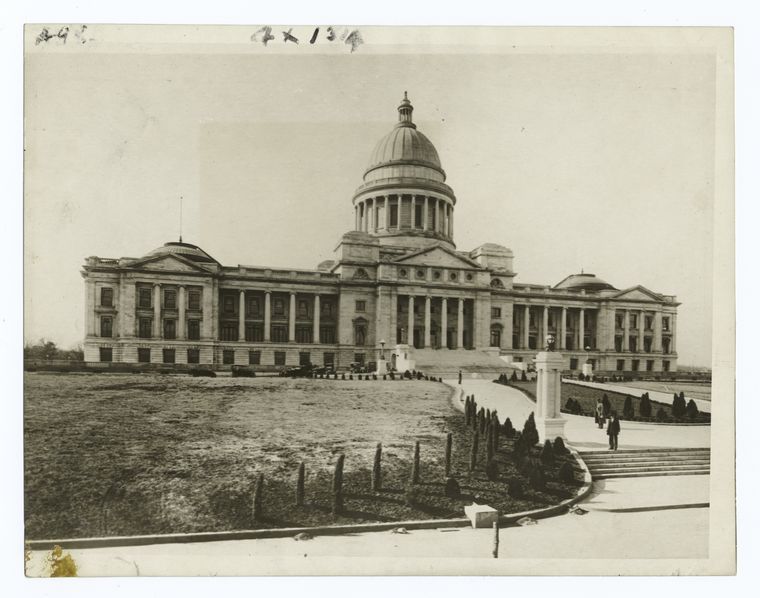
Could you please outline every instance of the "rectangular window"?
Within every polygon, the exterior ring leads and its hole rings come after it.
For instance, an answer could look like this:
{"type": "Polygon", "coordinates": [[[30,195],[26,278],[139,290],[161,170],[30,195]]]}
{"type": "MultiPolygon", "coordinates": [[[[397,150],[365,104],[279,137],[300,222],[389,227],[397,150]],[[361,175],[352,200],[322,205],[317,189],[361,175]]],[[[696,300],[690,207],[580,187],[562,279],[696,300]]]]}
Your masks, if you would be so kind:
{"type": "Polygon", "coordinates": [[[492,307],[491,310],[491,317],[494,318],[501,318],[501,308],[497,307],[492,307]]]}
{"type": "Polygon", "coordinates": [[[420,204],[415,204],[415,228],[423,228],[423,206],[420,204]]]}
{"type": "Polygon", "coordinates": [[[220,332],[221,340],[226,341],[238,341],[238,329],[237,324],[231,323],[222,323],[220,332]]]}
{"type": "Polygon", "coordinates": [[[615,345],[615,351],[618,352],[622,352],[623,350],[623,338],[619,336],[616,336],[614,341],[615,345]]]}
{"type": "Polygon", "coordinates": [[[320,337],[319,342],[326,344],[333,344],[336,342],[335,337],[335,328],[330,326],[326,327],[320,327],[320,337]]]}
{"type": "Polygon", "coordinates": [[[259,325],[250,324],[246,325],[245,332],[245,340],[248,342],[263,342],[263,326],[259,325]]]}
{"type": "Polygon", "coordinates": [[[366,302],[362,300],[357,300],[355,303],[355,311],[358,312],[365,312],[366,308],[366,302]]]}
{"type": "Polygon", "coordinates": [[[139,318],[139,338],[152,338],[152,319],[148,318],[139,318]]]}
{"type": "Polygon", "coordinates": [[[299,365],[303,366],[312,364],[311,363],[310,356],[310,352],[299,352],[299,365]]]}
{"type": "Polygon", "coordinates": [[[108,337],[108,338],[112,337],[112,317],[101,317],[100,324],[101,322],[101,332],[100,336],[103,337],[108,337]]]}
{"type": "Polygon", "coordinates": [[[398,204],[390,204],[390,226],[394,227],[398,227],[398,204]]]}
{"type": "Polygon", "coordinates": [[[188,294],[188,310],[201,310],[201,292],[197,290],[190,290],[188,294]]]}
{"type": "Polygon", "coordinates": [[[625,315],[616,313],[615,318],[615,327],[618,329],[622,329],[624,326],[624,316],[625,315]]]}
{"type": "Polygon", "coordinates": [[[301,343],[312,343],[312,328],[304,326],[298,326],[295,331],[296,337],[296,342],[301,343]]]}
{"type": "Polygon", "coordinates": [[[335,362],[335,354],[332,352],[325,352],[323,355],[323,362],[324,366],[329,367],[333,367],[335,362]]]}
{"type": "Polygon", "coordinates": [[[231,314],[235,313],[235,298],[230,295],[225,295],[223,298],[223,312],[227,314],[231,314]]]}
{"type": "Polygon", "coordinates": [[[152,292],[150,288],[144,287],[140,287],[138,291],[138,308],[152,308],[152,292]]]}
{"type": "Polygon", "coordinates": [[[99,351],[100,362],[112,362],[112,348],[107,348],[101,347],[99,351]]]}
{"type": "Polygon", "coordinates": [[[654,361],[652,360],[647,360],[646,365],[646,370],[650,372],[653,371],[654,367],[654,361]]]}
{"type": "Polygon", "coordinates": [[[288,342],[288,331],[287,327],[283,326],[272,326],[271,333],[271,338],[272,342],[277,342],[279,343],[288,342]]]}
{"type": "Polygon", "coordinates": [[[549,310],[548,313],[548,326],[552,329],[555,325],[555,318],[553,310],[549,310]]]}
{"type": "Polygon", "coordinates": [[[326,318],[331,318],[333,315],[333,304],[329,302],[322,301],[320,308],[321,312],[321,317],[326,318]]]}
{"type": "Polygon", "coordinates": [[[250,350],[249,353],[249,365],[260,365],[261,361],[261,351],[257,350],[250,350]]]}
{"type": "Polygon", "coordinates": [[[168,320],[164,320],[164,339],[171,340],[176,339],[176,320],[170,319],[166,319],[168,320]]]}
{"type": "Polygon", "coordinates": [[[229,365],[234,364],[234,350],[229,349],[225,349],[222,353],[223,363],[225,365],[229,365]]]}
{"type": "Polygon", "coordinates": [[[309,314],[308,305],[308,301],[302,299],[298,300],[298,318],[308,318],[309,314]]]}
{"type": "Polygon", "coordinates": [[[639,371],[639,365],[640,361],[638,359],[634,359],[633,361],[632,359],[632,371],[636,372],[639,371]]]}
{"type": "Polygon", "coordinates": [[[618,359],[616,363],[616,370],[619,371],[624,371],[625,361],[621,359],[618,359]]]}
{"type": "Polygon", "coordinates": [[[274,354],[274,364],[280,366],[284,366],[286,363],[286,352],[282,351],[275,351],[274,354]]]}
{"type": "Polygon", "coordinates": [[[175,349],[163,349],[163,363],[167,364],[171,364],[175,363],[175,349]]]}
{"type": "Polygon", "coordinates": [[[274,299],[273,306],[273,314],[276,316],[285,316],[285,307],[284,300],[280,298],[281,299],[274,299]]]}
{"type": "Polygon", "coordinates": [[[670,362],[668,361],[663,361],[663,371],[665,372],[669,372],[670,370],[670,362]]]}
{"type": "Polygon", "coordinates": [[[670,331],[670,318],[668,317],[663,317],[662,320],[662,330],[668,332],[666,331],[670,331]]]}
{"type": "Polygon", "coordinates": [[[630,314],[630,320],[629,318],[630,325],[629,323],[630,327],[634,329],[638,327],[638,318],[637,314],[630,314]]]}
{"type": "Polygon", "coordinates": [[[653,329],[653,317],[649,315],[646,315],[644,321],[645,326],[645,330],[650,331],[653,329]]]}
{"type": "Polygon", "coordinates": [[[187,364],[200,364],[200,354],[199,349],[187,349],[187,364]]]}
{"type": "Polygon", "coordinates": [[[529,326],[531,327],[535,327],[536,325],[536,318],[535,314],[532,310],[530,311],[529,312],[529,326]]]}
{"type": "Polygon", "coordinates": [[[251,297],[248,302],[248,315],[256,317],[260,316],[260,310],[261,308],[259,298],[255,297],[251,297]]]}
{"type": "Polygon", "coordinates": [[[113,289],[111,288],[105,287],[101,289],[101,299],[100,303],[102,307],[113,307],[113,289]]]}
{"type": "Polygon", "coordinates": [[[651,352],[652,348],[652,338],[650,337],[645,337],[644,340],[644,351],[647,352],[651,352]]]}
{"type": "Polygon", "coordinates": [[[637,352],[637,337],[635,336],[630,336],[628,340],[629,341],[628,346],[628,350],[631,352],[637,352]]]}
{"type": "Polygon", "coordinates": [[[170,289],[166,289],[164,292],[164,309],[177,309],[177,294],[175,290],[170,289]]]}
{"type": "Polygon", "coordinates": [[[358,363],[363,365],[365,362],[365,353],[355,353],[354,356],[354,362],[358,363]]]}
{"type": "Polygon", "coordinates": [[[200,320],[193,319],[187,321],[187,331],[189,340],[200,340],[200,320]]]}
{"type": "Polygon", "coordinates": [[[570,368],[571,370],[575,370],[578,369],[578,359],[576,358],[571,358],[570,361],[570,368]]]}
{"type": "Polygon", "coordinates": [[[138,358],[138,363],[151,363],[151,348],[137,348],[138,358]]]}

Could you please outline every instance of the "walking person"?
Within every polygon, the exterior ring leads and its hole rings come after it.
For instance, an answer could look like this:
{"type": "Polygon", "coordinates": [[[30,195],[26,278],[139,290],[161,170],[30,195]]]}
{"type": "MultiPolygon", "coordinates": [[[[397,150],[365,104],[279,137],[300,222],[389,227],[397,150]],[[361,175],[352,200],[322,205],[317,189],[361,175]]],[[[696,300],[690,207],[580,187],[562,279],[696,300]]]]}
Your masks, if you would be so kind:
{"type": "Polygon", "coordinates": [[[461,368],[458,373],[458,384],[461,385],[462,383],[462,373],[461,368]]]}
{"type": "Polygon", "coordinates": [[[617,413],[613,411],[612,416],[607,428],[607,433],[609,437],[609,450],[618,450],[618,437],[621,428],[617,413]]]}
{"type": "Polygon", "coordinates": [[[602,429],[604,425],[604,407],[601,399],[597,399],[595,410],[595,420],[597,424],[599,429],[602,429]]]}

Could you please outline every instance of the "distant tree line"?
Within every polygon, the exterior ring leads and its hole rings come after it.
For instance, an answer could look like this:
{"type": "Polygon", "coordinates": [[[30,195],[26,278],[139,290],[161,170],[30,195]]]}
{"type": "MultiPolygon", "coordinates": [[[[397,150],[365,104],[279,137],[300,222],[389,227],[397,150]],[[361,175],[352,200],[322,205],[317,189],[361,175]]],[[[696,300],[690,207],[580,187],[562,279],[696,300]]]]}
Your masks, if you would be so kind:
{"type": "Polygon", "coordinates": [[[59,348],[55,342],[43,338],[34,344],[26,343],[24,346],[24,360],[54,360],[83,361],[83,350],[80,344],[73,349],[65,350],[59,348]]]}

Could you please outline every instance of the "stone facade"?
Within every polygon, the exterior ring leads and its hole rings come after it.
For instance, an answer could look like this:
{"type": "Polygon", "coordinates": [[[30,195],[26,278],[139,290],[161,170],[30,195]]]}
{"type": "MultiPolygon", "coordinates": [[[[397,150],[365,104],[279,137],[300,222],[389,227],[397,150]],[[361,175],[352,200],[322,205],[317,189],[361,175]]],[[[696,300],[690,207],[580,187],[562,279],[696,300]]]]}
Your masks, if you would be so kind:
{"type": "Polygon", "coordinates": [[[377,145],[354,199],[355,230],[342,235],[333,258],[312,270],[224,266],[197,246],[181,242],[169,242],[141,258],[87,258],[82,272],[85,282],[85,360],[131,363],[185,364],[227,368],[237,364],[269,370],[308,362],[344,368],[354,361],[377,361],[381,348],[407,343],[421,349],[448,351],[481,351],[527,367],[550,333],[555,336],[567,370],[580,370],[586,362],[597,371],[676,371],[676,298],[636,286],[620,290],[589,273],[573,274],[553,287],[514,282],[513,253],[505,247],[487,242],[471,251],[458,251],[454,243],[454,192],[448,185],[434,146],[412,123],[412,107],[406,96],[399,107],[399,123],[377,145]]]}

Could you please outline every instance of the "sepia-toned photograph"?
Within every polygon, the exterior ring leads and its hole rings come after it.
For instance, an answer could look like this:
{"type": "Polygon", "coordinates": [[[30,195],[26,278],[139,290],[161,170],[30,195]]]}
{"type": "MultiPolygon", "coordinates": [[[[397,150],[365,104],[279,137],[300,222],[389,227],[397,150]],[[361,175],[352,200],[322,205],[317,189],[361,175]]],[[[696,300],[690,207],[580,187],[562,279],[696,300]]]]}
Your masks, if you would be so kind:
{"type": "Polygon", "coordinates": [[[735,457],[733,34],[732,28],[406,27],[259,24],[248,26],[27,24],[24,29],[24,226],[23,481],[24,571],[27,577],[322,575],[732,575],[736,572],[735,457]]]}

